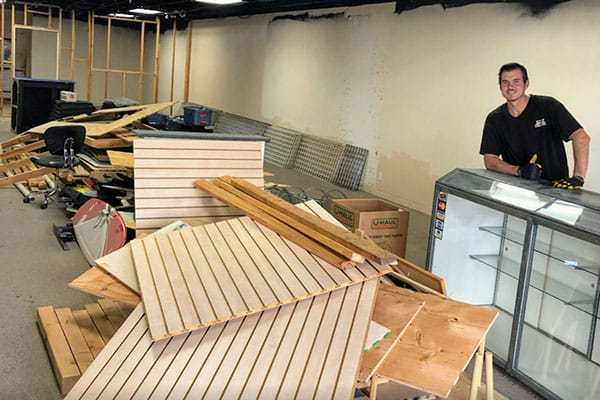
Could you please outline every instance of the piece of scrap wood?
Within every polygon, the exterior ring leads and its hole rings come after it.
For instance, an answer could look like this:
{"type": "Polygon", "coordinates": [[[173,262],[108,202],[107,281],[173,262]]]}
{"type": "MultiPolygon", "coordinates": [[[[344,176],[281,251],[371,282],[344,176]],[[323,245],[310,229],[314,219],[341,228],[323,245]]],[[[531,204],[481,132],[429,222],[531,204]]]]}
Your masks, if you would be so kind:
{"type": "Polygon", "coordinates": [[[55,312],[71,351],[76,361],[78,367],[81,373],[85,372],[93,360],[93,356],[89,348],[81,331],[78,326],[70,308],[56,308],[55,312]]]}
{"type": "Polygon", "coordinates": [[[107,343],[114,334],[116,330],[116,328],[111,322],[98,303],[94,303],[85,305],[85,309],[94,323],[104,342],[107,343]]]}
{"type": "Polygon", "coordinates": [[[444,296],[447,295],[444,279],[405,259],[400,257],[397,257],[398,264],[391,266],[395,271],[423,285],[444,296]]]}
{"type": "MultiPolygon", "coordinates": [[[[32,165],[31,159],[27,158],[22,158],[8,163],[2,164],[0,164],[0,173],[16,170],[14,169],[19,168],[32,165]]],[[[42,153],[36,153],[36,155],[41,156],[49,155],[48,151],[42,153]]]]}
{"type": "Polygon", "coordinates": [[[391,285],[385,286],[379,288],[411,297],[426,303],[377,370],[377,374],[402,384],[446,398],[492,325],[499,312],[481,306],[477,306],[397,287],[391,285]]]}
{"type": "Polygon", "coordinates": [[[425,304],[425,302],[410,296],[390,290],[387,285],[380,285],[377,293],[375,305],[372,317],[373,321],[390,329],[390,334],[384,338],[375,346],[366,351],[361,362],[361,366],[359,374],[359,381],[367,383],[372,379],[377,372],[378,367],[382,364],[403,334],[425,304]]]}
{"type": "Polygon", "coordinates": [[[364,239],[337,225],[325,222],[320,218],[300,210],[284,200],[261,189],[242,179],[227,177],[221,177],[220,179],[231,184],[235,187],[268,205],[276,210],[287,214],[296,218],[315,230],[334,239],[342,241],[345,246],[369,259],[382,264],[395,264],[397,256],[364,239]]]}
{"type": "Polygon", "coordinates": [[[133,153],[129,152],[116,151],[112,150],[108,150],[107,153],[109,158],[112,165],[125,167],[130,168],[134,168],[134,158],[133,153]]]}
{"type": "Polygon", "coordinates": [[[66,394],[73,386],[81,376],[81,372],[73,355],[59,321],[52,306],[48,306],[37,308],[40,331],[46,345],[57,381],[62,394],[66,394]]]}
{"type": "Polygon", "coordinates": [[[20,134],[16,136],[11,139],[4,141],[0,144],[2,150],[7,149],[18,144],[22,143],[37,137],[39,140],[39,136],[35,134],[26,132],[20,134]]]}
{"type": "Polygon", "coordinates": [[[137,305],[141,300],[137,293],[129,287],[102,269],[96,266],[92,266],[91,268],[67,284],[71,287],[100,297],[106,297],[114,300],[121,301],[128,304],[137,305]]]}
{"type": "Polygon", "coordinates": [[[197,180],[194,185],[198,188],[208,192],[220,200],[230,205],[243,212],[253,219],[273,230],[312,253],[335,266],[342,268],[352,268],[354,264],[347,255],[342,255],[322,245],[316,241],[292,228],[271,215],[249,204],[245,201],[210,182],[206,180],[197,180]]]}
{"type": "Polygon", "coordinates": [[[86,309],[81,310],[76,310],[72,311],[73,316],[84,338],[93,357],[96,358],[100,353],[106,344],[103,339],[86,309]]]}
{"type": "Polygon", "coordinates": [[[53,173],[54,169],[45,167],[25,172],[11,176],[0,179],[0,187],[10,185],[15,183],[24,182],[31,178],[38,177],[49,174],[53,173]]]}
{"type": "MultiPolygon", "coordinates": [[[[172,105],[175,102],[167,102],[161,103],[139,106],[140,110],[116,120],[107,123],[81,122],[74,123],[61,121],[51,121],[28,130],[28,132],[43,134],[49,127],[60,126],[66,126],[73,125],[84,126],[86,130],[86,137],[96,137],[104,135],[110,132],[126,126],[136,121],[172,105]]],[[[110,109],[106,111],[114,112],[117,110],[115,109],[110,109]]]]}
{"type": "Polygon", "coordinates": [[[6,160],[17,156],[21,154],[32,152],[41,148],[45,147],[45,142],[42,140],[38,140],[38,141],[9,150],[10,151],[0,153],[0,160],[6,160]]]}

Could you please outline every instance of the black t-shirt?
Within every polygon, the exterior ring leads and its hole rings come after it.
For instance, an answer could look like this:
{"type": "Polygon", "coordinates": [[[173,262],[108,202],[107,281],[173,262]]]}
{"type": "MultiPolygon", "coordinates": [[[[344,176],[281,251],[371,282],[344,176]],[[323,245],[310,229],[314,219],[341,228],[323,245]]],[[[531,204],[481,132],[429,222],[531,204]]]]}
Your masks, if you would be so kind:
{"type": "Polygon", "coordinates": [[[582,127],[558,100],[548,96],[531,95],[527,106],[520,116],[515,118],[509,114],[506,103],[493,110],[487,117],[484,126],[480,150],[480,154],[493,154],[497,155],[510,164],[520,166],[528,163],[534,154],[538,155],[537,161],[542,167],[542,179],[553,180],[569,177],[568,166],[564,143],[568,141],[571,134],[582,127]]]}

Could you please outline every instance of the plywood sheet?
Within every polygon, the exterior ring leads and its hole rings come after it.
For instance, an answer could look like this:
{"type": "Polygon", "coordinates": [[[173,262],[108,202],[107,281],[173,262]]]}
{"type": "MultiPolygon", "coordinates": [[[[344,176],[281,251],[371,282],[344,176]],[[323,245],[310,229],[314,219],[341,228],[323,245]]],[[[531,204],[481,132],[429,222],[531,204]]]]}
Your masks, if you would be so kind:
{"type": "Polygon", "coordinates": [[[377,287],[378,280],[374,279],[297,302],[274,308],[161,341],[152,341],[142,305],[135,310],[69,393],[65,399],[129,399],[238,398],[245,399],[268,398],[323,398],[350,399],[353,394],[357,369],[377,287]]]}
{"type": "Polygon", "coordinates": [[[377,374],[417,389],[446,398],[458,380],[460,373],[465,369],[481,341],[487,333],[497,316],[497,311],[431,295],[416,292],[392,286],[381,286],[381,289],[412,297],[426,303],[379,368],[377,374]]]}
{"type": "MultiPolygon", "coordinates": [[[[51,121],[28,130],[27,133],[35,133],[42,134],[49,128],[54,126],[77,125],[84,126],[86,129],[86,136],[93,137],[97,137],[105,135],[112,131],[122,128],[132,123],[172,105],[174,102],[167,102],[163,103],[159,103],[142,106],[140,110],[116,120],[108,122],[77,122],[51,121]]],[[[110,112],[116,112],[113,108],[110,112]]]]}
{"type": "Polygon", "coordinates": [[[153,139],[138,139],[134,143],[134,182],[136,198],[136,227],[139,232],[146,232],[157,229],[176,219],[202,218],[210,222],[212,217],[220,219],[241,215],[240,212],[212,198],[209,194],[195,188],[193,182],[198,179],[213,179],[225,175],[232,175],[249,180],[260,187],[264,184],[263,177],[262,142],[256,141],[205,140],[185,139],[153,139]]]}
{"type": "Polygon", "coordinates": [[[425,304],[423,300],[396,291],[388,288],[388,285],[381,285],[377,294],[372,320],[389,329],[390,333],[375,346],[366,351],[361,362],[361,366],[359,374],[359,381],[368,383],[377,371],[378,367],[383,363],[388,355],[414,319],[425,304]]]}
{"type": "Polygon", "coordinates": [[[134,264],[153,339],[159,339],[197,329],[269,308],[274,307],[379,276],[390,271],[389,267],[368,261],[355,267],[343,270],[329,264],[246,217],[184,229],[164,235],[153,235],[130,242],[134,264]]]}

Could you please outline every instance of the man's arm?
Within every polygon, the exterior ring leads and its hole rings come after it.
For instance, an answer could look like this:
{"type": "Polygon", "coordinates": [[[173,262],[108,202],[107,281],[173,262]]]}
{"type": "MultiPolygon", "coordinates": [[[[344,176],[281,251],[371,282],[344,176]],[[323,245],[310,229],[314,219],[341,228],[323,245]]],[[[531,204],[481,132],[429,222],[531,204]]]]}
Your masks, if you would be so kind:
{"type": "Polygon", "coordinates": [[[485,153],[483,156],[484,158],[484,163],[485,167],[489,170],[506,174],[514,176],[518,176],[518,172],[519,166],[512,165],[501,159],[498,155],[485,153]]]}
{"type": "Polygon", "coordinates": [[[581,128],[573,132],[569,138],[572,142],[573,149],[574,165],[573,176],[579,176],[585,178],[587,173],[589,156],[589,146],[591,138],[584,130],[585,129],[581,128]]]}

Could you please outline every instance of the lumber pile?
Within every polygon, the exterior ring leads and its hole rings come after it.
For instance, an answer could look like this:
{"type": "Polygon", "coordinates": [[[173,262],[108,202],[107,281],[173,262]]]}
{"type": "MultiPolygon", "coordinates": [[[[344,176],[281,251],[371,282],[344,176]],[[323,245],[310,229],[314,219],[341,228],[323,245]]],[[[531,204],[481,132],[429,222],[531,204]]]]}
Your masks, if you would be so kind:
{"type": "Polygon", "coordinates": [[[68,308],[55,308],[51,306],[39,307],[37,311],[38,317],[38,326],[48,352],[61,393],[66,394],[99,354],[134,308],[130,306],[106,299],[99,299],[97,303],[87,304],[83,310],[72,310],[68,308]]]}
{"type": "MultiPolygon", "coordinates": [[[[149,115],[172,105],[173,102],[135,106],[104,110],[99,110],[89,114],[82,114],[59,121],[51,121],[33,128],[1,144],[2,153],[0,153],[1,171],[6,177],[0,179],[0,186],[15,184],[20,191],[26,196],[28,192],[46,188],[51,183],[53,168],[38,168],[29,161],[30,156],[39,155],[35,152],[45,147],[42,136],[46,129],[54,126],[73,125],[83,125],[86,129],[85,145],[89,147],[106,153],[106,149],[123,148],[130,148],[137,137],[130,128],[139,128],[154,129],[146,126],[140,126],[139,120],[149,115]]],[[[103,181],[109,176],[120,173],[132,176],[132,167],[126,167],[119,165],[104,164],[93,157],[83,156],[82,166],[78,166],[74,171],[61,172],[61,179],[67,182],[72,182],[74,178],[81,178],[91,175],[103,181]]]]}

